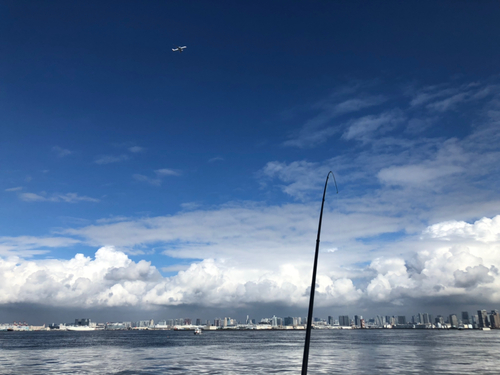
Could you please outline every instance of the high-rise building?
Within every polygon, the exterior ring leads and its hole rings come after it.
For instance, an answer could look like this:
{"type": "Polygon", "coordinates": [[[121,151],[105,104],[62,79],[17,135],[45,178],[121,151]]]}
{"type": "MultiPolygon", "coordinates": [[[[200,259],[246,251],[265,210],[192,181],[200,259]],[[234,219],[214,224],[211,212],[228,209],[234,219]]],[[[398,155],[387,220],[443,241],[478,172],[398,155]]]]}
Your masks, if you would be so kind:
{"type": "Polygon", "coordinates": [[[398,320],[397,324],[403,325],[406,324],[406,316],[398,316],[398,320]]]}
{"type": "Polygon", "coordinates": [[[334,326],[334,318],[332,316],[328,316],[328,324],[332,326],[333,324],[334,326]]]}
{"type": "Polygon", "coordinates": [[[491,314],[490,315],[490,324],[491,328],[500,328],[500,314],[498,310],[492,310],[491,314]]]}
{"type": "Polygon", "coordinates": [[[75,326],[90,326],[91,320],[89,319],[75,319],[75,326]]]}
{"type": "Polygon", "coordinates": [[[457,328],[458,326],[458,319],[456,315],[455,314],[451,314],[449,317],[449,322],[452,328],[457,328]]]}
{"type": "Polygon", "coordinates": [[[469,317],[469,313],[465,311],[461,313],[462,320],[462,324],[470,324],[469,317]]]}
{"type": "Polygon", "coordinates": [[[422,319],[421,323],[428,324],[426,323],[431,323],[430,319],[429,318],[429,314],[427,313],[423,313],[422,315],[422,319]]]}
{"type": "Polygon", "coordinates": [[[293,326],[293,318],[291,317],[285,317],[283,320],[283,325],[288,326],[293,326]]]}
{"type": "Polygon", "coordinates": [[[478,324],[479,328],[483,328],[490,327],[490,325],[487,312],[486,310],[478,310],[478,324]]]}
{"type": "Polygon", "coordinates": [[[354,322],[355,326],[360,327],[361,327],[361,319],[363,319],[363,317],[358,315],[355,315],[354,318],[354,322]]]}
{"type": "Polygon", "coordinates": [[[196,325],[201,325],[201,320],[202,319],[198,318],[196,320],[196,325]]]}
{"type": "Polygon", "coordinates": [[[342,326],[349,326],[351,325],[349,316],[339,316],[339,325],[342,326]]]}

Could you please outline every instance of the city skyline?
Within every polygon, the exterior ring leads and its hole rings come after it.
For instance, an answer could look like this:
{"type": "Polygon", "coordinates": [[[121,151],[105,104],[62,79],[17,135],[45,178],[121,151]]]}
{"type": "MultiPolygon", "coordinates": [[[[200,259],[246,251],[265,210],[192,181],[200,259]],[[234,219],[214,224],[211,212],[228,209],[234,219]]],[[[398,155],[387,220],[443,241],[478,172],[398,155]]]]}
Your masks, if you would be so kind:
{"type": "Polygon", "coordinates": [[[197,310],[208,316],[306,315],[321,195],[325,177],[330,170],[335,173],[339,194],[326,193],[315,302],[315,316],[367,314],[370,310],[409,316],[411,311],[476,311],[477,307],[500,305],[500,130],[500,22],[500,10],[495,2],[445,2],[391,1],[373,4],[365,1],[301,3],[278,0],[274,2],[122,2],[13,1],[0,2],[0,102],[0,321],[28,320],[80,315],[100,317],[184,316],[197,310]],[[188,46],[182,53],[171,51],[177,46],[188,46]]]}

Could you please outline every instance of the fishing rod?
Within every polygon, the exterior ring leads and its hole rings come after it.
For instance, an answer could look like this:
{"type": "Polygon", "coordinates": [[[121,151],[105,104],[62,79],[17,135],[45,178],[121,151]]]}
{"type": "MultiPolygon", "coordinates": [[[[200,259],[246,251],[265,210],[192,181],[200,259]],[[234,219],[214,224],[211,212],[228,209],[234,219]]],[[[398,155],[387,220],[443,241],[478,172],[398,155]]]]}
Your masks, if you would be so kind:
{"type": "Polygon", "coordinates": [[[313,312],[315,290],[317,267],[320,239],[322,221],[323,211],[325,200],[327,187],[330,175],[331,175],[335,184],[336,192],[338,195],[338,190],[334,174],[331,170],[327,176],[324,189],[319,219],[314,262],[310,295],[308,315],[307,321],[306,336],[305,341],[301,375],[307,375],[308,363],[310,340],[312,326],[313,312]]]}

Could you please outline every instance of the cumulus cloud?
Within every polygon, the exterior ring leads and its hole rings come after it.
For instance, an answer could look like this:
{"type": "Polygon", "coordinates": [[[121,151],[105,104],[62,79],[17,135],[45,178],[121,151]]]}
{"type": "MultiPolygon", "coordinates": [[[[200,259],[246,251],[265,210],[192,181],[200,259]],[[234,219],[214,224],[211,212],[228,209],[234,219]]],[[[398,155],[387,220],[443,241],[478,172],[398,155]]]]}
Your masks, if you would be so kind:
{"type": "MultiPolygon", "coordinates": [[[[41,260],[28,260],[13,257],[0,259],[0,303],[36,303],[60,306],[100,307],[123,306],[171,306],[190,305],[218,307],[242,307],[258,303],[268,303],[302,307],[307,306],[311,263],[310,259],[306,266],[294,256],[277,262],[249,262],[240,259],[239,253],[223,258],[208,258],[185,265],[167,267],[166,271],[179,271],[173,276],[164,278],[152,264],[144,260],[134,262],[125,253],[107,245],[99,249],[93,259],[79,254],[68,260],[45,259],[41,260]]],[[[480,236],[456,237],[444,225],[428,227],[435,233],[440,232],[437,238],[423,238],[403,241],[396,245],[400,248],[415,246],[415,251],[401,253],[397,256],[386,255],[372,259],[368,265],[362,268],[358,277],[332,273],[326,268],[321,268],[317,280],[317,306],[343,306],[384,303],[395,306],[404,301],[433,298],[437,300],[448,297],[477,301],[480,295],[482,303],[500,303],[500,278],[498,270],[500,266],[500,241],[480,241],[481,220],[471,224],[471,231],[478,231],[480,236]],[[358,281],[362,279],[368,280],[364,285],[358,281]]],[[[343,267],[350,267],[355,260],[338,257],[343,267]]],[[[500,231],[500,216],[496,216],[489,224],[500,231]]],[[[328,254],[323,252],[321,261],[325,262],[328,254]]],[[[213,254],[209,249],[206,253],[213,254]]]]}
{"type": "Polygon", "coordinates": [[[458,239],[473,239],[477,241],[489,243],[500,242],[500,215],[491,219],[489,218],[483,218],[471,224],[461,221],[448,221],[435,224],[429,227],[424,231],[424,235],[432,238],[436,238],[445,240],[458,239]]]}

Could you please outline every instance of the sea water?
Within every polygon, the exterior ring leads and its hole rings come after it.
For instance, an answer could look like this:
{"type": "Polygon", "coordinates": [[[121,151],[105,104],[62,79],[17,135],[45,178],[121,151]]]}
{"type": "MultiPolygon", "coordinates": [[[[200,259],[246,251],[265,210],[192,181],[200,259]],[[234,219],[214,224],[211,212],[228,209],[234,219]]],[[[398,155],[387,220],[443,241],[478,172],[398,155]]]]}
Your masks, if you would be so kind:
{"type": "MultiPolygon", "coordinates": [[[[300,374],[305,332],[301,331],[206,331],[200,336],[188,331],[107,331],[73,332],[58,331],[54,332],[0,332],[0,374],[300,374]]],[[[308,374],[500,374],[500,330],[482,331],[468,330],[313,330],[308,374]]]]}

